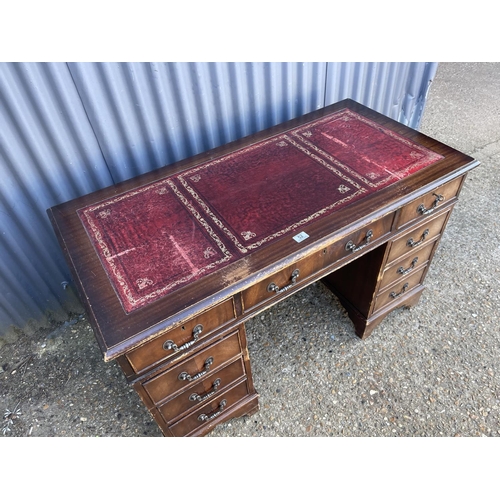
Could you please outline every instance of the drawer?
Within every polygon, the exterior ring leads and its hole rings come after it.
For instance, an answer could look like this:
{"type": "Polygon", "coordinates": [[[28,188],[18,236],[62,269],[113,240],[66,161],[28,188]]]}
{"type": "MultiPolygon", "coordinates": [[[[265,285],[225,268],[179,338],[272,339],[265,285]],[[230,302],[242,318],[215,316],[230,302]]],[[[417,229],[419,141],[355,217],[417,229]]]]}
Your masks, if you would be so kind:
{"type": "Polygon", "coordinates": [[[249,394],[247,386],[246,380],[243,381],[205,405],[196,410],[173,425],[170,428],[174,436],[185,436],[218,417],[227,414],[231,412],[231,407],[243,399],[249,394]]]}
{"type": "Polygon", "coordinates": [[[413,229],[397,239],[392,243],[388,259],[388,264],[399,258],[430,241],[434,238],[440,235],[445,225],[451,210],[449,210],[431,219],[427,219],[424,223],[413,229]]]}
{"type": "Polygon", "coordinates": [[[406,255],[404,259],[397,261],[385,270],[381,280],[380,287],[381,290],[392,283],[411,273],[416,269],[427,263],[430,257],[435,244],[431,243],[424,246],[406,255]]]}
{"type": "Polygon", "coordinates": [[[227,361],[241,354],[241,349],[238,332],[236,332],[225,338],[219,341],[148,381],[142,385],[153,401],[161,401],[172,395],[177,391],[186,389],[196,381],[198,381],[226,363],[227,361]]]}
{"type": "Polygon", "coordinates": [[[380,292],[375,301],[375,302],[372,314],[400,298],[404,296],[404,294],[409,292],[414,288],[421,283],[426,267],[420,269],[409,275],[404,279],[394,284],[393,287],[386,288],[386,290],[380,292]]]}
{"type": "Polygon", "coordinates": [[[126,354],[126,356],[135,373],[139,373],[148,368],[184,350],[194,344],[196,340],[200,340],[235,318],[235,310],[233,300],[230,299],[188,321],[184,324],[172,329],[144,345],[126,354]]]}
{"type": "Polygon", "coordinates": [[[208,402],[217,397],[220,393],[225,391],[227,387],[237,380],[245,375],[245,372],[242,358],[239,358],[220,370],[207,377],[202,381],[196,384],[178,395],[169,401],[159,406],[159,410],[167,422],[171,422],[183,413],[197,406],[201,403],[208,402]]]}
{"type": "Polygon", "coordinates": [[[463,176],[448,182],[424,195],[400,209],[399,217],[397,223],[397,227],[400,228],[410,222],[424,218],[431,214],[436,209],[448,202],[457,198],[457,194],[460,188],[463,178],[463,176]]]}
{"type": "Polygon", "coordinates": [[[326,268],[342,259],[368,251],[380,239],[390,233],[394,214],[390,213],[386,216],[371,223],[358,230],[351,233],[320,251],[300,260],[243,291],[242,296],[243,306],[246,311],[273,299],[278,295],[291,289],[294,285],[326,268]]]}
{"type": "Polygon", "coordinates": [[[289,290],[306,278],[321,270],[324,266],[324,252],[317,252],[312,255],[298,261],[294,264],[268,277],[262,281],[250,287],[242,292],[243,309],[247,311],[260,304],[275,298],[285,292],[289,290]]]}
{"type": "Polygon", "coordinates": [[[327,254],[326,258],[327,264],[332,264],[342,259],[355,255],[357,256],[366,251],[371,250],[378,240],[389,234],[391,230],[394,217],[394,213],[391,212],[382,218],[371,222],[362,228],[353,232],[336,242],[327,249],[327,254]]]}

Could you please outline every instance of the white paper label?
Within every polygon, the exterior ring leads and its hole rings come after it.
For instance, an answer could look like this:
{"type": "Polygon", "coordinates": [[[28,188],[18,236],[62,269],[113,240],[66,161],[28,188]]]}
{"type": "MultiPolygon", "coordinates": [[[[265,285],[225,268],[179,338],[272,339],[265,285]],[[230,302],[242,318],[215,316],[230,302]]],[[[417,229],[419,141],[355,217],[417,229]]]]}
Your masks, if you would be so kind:
{"type": "Polygon", "coordinates": [[[293,237],[293,238],[295,241],[300,243],[301,242],[308,238],[309,236],[307,233],[303,232],[302,232],[293,237]]]}

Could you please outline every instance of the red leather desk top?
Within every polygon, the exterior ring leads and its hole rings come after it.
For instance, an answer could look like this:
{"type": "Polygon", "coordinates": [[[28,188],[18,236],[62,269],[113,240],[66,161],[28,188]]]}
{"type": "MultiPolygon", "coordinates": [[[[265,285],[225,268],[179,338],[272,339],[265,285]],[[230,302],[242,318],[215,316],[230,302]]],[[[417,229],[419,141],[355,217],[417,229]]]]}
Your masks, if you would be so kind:
{"type": "Polygon", "coordinates": [[[94,247],[125,312],[130,313],[207,274],[222,267],[287,234],[301,232],[301,227],[440,160],[442,156],[411,141],[348,109],[344,109],[333,114],[214,160],[206,162],[182,172],[78,210],[78,214],[94,247]]]}

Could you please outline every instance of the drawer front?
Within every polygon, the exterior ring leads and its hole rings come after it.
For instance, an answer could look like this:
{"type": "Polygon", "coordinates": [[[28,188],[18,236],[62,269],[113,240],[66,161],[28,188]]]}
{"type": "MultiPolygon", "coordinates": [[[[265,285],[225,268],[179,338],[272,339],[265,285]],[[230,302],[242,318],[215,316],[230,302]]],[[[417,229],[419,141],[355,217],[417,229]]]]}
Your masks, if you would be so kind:
{"type": "Polygon", "coordinates": [[[324,256],[323,252],[317,252],[312,255],[300,260],[294,264],[285,268],[243,291],[242,296],[243,307],[246,311],[262,303],[273,299],[292,288],[306,278],[319,271],[324,267],[324,256]]]}
{"type": "Polygon", "coordinates": [[[424,267],[419,270],[409,275],[404,279],[394,284],[394,285],[379,293],[375,301],[373,313],[404,296],[404,294],[409,292],[421,282],[426,268],[424,267]]]}
{"type": "Polygon", "coordinates": [[[451,211],[448,210],[437,217],[428,220],[414,229],[395,240],[392,244],[388,259],[388,264],[419,247],[423,246],[435,237],[440,235],[451,211]]]}
{"type": "Polygon", "coordinates": [[[199,381],[227,362],[241,353],[241,348],[237,331],[228,337],[203,350],[148,381],[143,384],[144,389],[147,391],[153,401],[160,401],[180,390],[186,389],[196,381],[199,381]]]}
{"type": "Polygon", "coordinates": [[[233,300],[230,299],[188,321],[184,324],[169,331],[126,355],[135,373],[139,373],[152,366],[184,350],[188,347],[230,321],[235,318],[235,311],[233,300]]]}
{"type": "Polygon", "coordinates": [[[380,287],[381,290],[392,283],[399,280],[404,276],[408,275],[416,269],[427,263],[435,245],[431,243],[424,246],[406,255],[404,259],[400,260],[385,270],[381,280],[380,287]]]}
{"type": "Polygon", "coordinates": [[[398,228],[402,227],[408,223],[413,221],[422,219],[433,213],[435,209],[452,200],[456,199],[459,190],[463,179],[463,176],[462,176],[447,183],[433,190],[419,198],[413,202],[403,207],[400,211],[399,218],[397,224],[398,228]]]}
{"type": "Polygon", "coordinates": [[[327,250],[326,260],[328,265],[336,262],[342,259],[352,256],[357,256],[366,251],[370,251],[377,241],[391,232],[392,225],[394,217],[394,213],[390,213],[382,218],[375,221],[358,230],[351,233],[332,245],[327,250]]]}
{"type": "Polygon", "coordinates": [[[231,407],[240,401],[249,394],[246,381],[244,380],[238,384],[227,392],[223,393],[212,401],[201,407],[171,426],[170,429],[174,436],[184,436],[192,432],[214,419],[225,414],[230,413],[231,407]]]}
{"type": "Polygon", "coordinates": [[[291,289],[305,279],[340,260],[358,254],[364,250],[369,251],[373,245],[378,240],[390,233],[394,214],[393,213],[373,222],[343,238],[322,250],[301,260],[270,276],[242,292],[243,308],[249,310],[256,306],[271,300],[282,293],[291,289]]]}
{"type": "Polygon", "coordinates": [[[209,402],[215,398],[229,386],[238,379],[244,376],[245,372],[242,358],[239,358],[220,370],[205,378],[203,381],[196,384],[159,407],[160,411],[167,422],[171,422],[181,414],[199,405],[200,403],[209,402]]]}

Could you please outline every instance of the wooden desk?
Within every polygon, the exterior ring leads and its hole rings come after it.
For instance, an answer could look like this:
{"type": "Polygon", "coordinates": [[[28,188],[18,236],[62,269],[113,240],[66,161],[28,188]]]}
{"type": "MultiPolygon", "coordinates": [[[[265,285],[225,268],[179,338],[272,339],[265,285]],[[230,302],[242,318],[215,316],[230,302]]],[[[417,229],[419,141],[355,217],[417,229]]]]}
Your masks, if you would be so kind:
{"type": "Polygon", "coordinates": [[[62,247],[105,360],[116,360],[166,436],[203,435],[225,420],[258,411],[258,396],[253,386],[244,321],[317,280],[323,279],[348,311],[358,337],[365,338],[387,314],[398,307],[415,305],[423,291],[425,275],[468,171],[478,165],[476,160],[352,101],[347,100],[232,143],[49,209],[48,213],[62,247]]]}

